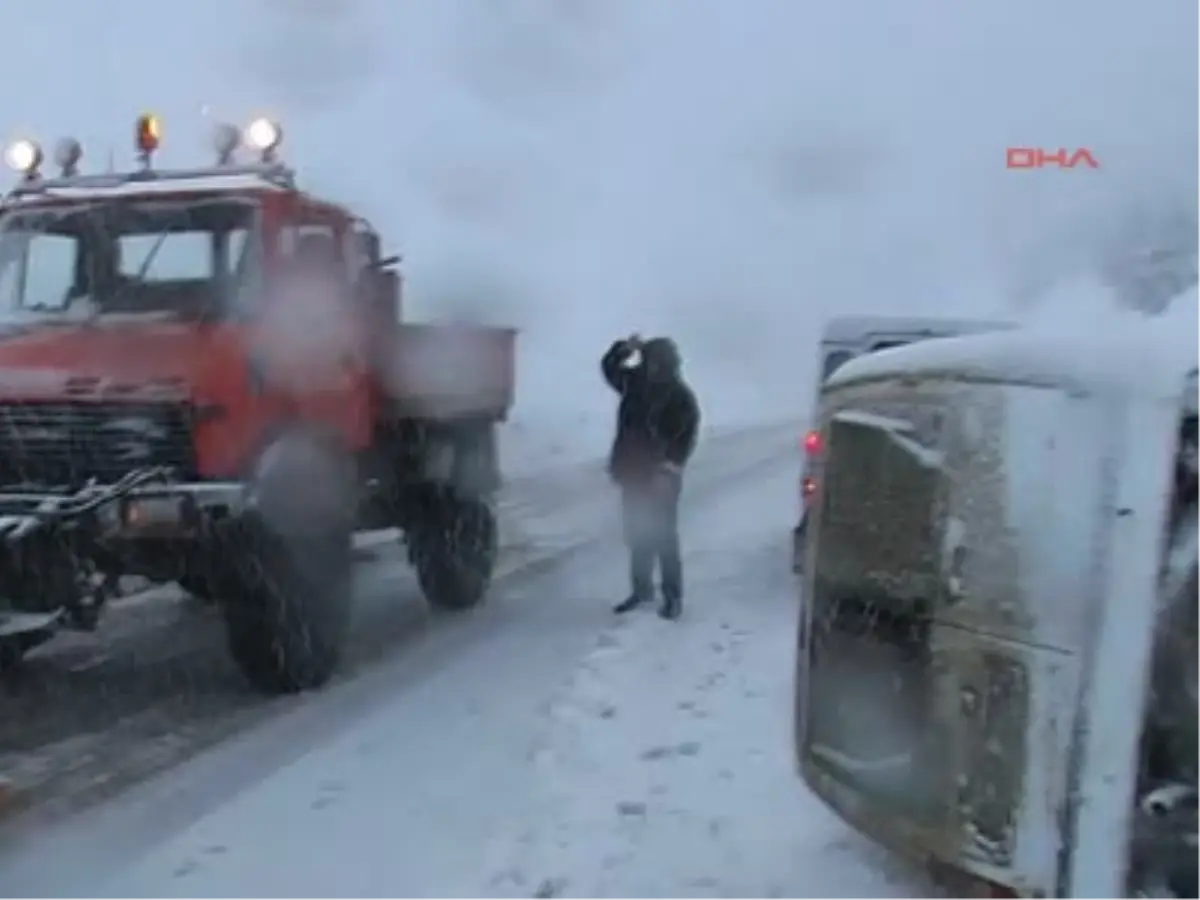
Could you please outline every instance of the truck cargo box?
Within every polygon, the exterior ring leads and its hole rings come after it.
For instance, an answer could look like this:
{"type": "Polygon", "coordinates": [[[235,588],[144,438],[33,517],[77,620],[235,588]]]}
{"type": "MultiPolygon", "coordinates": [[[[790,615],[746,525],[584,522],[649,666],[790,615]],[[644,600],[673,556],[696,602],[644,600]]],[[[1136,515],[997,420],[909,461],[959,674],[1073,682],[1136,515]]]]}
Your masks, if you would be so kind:
{"type": "Polygon", "coordinates": [[[402,323],[393,330],[380,362],[379,382],[385,397],[405,415],[438,419],[479,418],[504,419],[513,402],[515,385],[515,329],[462,324],[402,323]]]}

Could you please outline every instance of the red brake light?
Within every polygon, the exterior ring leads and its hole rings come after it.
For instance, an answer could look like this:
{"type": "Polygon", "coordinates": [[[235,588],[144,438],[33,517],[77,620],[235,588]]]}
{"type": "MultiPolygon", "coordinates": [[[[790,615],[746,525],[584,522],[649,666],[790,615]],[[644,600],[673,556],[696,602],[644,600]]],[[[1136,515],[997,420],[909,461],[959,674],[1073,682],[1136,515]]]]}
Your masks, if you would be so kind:
{"type": "Polygon", "coordinates": [[[810,455],[816,455],[821,449],[822,443],[820,431],[812,430],[805,434],[803,441],[803,447],[806,453],[810,455]]]}

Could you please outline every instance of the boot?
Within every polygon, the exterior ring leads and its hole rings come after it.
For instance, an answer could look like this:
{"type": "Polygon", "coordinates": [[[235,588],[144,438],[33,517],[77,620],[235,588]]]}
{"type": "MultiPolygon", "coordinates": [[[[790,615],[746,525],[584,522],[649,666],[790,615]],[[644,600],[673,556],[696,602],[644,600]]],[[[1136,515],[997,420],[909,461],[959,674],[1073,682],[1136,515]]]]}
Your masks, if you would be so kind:
{"type": "Polygon", "coordinates": [[[645,603],[647,599],[643,596],[635,593],[623,601],[614,606],[613,613],[620,615],[632,611],[645,603]]]}
{"type": "Polygon", "coordinates": [[[630,612],[654,597],[653,572],[654,554],[643,544],[635,543],[630,552],[630,572],[631,594],[627,599],[614,607],[614,613],[619,614],[630,612]]]}
{"type": "Polygon", "coordinates": [[[674,621],[680,618],[682,611],[681,597],[670,595],[665,597],[659,611],[659,616],[665,620],[674,621]]]}

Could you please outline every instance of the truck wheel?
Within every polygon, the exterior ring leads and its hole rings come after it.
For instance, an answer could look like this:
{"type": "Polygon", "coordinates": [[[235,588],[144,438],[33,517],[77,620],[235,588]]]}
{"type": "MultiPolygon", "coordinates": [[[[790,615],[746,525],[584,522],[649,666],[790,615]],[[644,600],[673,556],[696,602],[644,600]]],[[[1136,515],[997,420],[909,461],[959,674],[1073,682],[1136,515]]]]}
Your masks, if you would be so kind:
{"type": "Polygon", "coordinates": [[[484,597],[491,580],[497,549],[497,533],[495,515],[485,500],[445,497],[438,501],[436,513],[416,527],[416,533],[410,536],[412,557],[420,585],[428,602],[437,609],[462,610],[476,606],[484,597]]]}
{"type": "Polygon", "coordinates": [[[230,652],[236,664],[255,687],[273,693],[290,693],[322,686],[335,672],[350,619],[352,563],[352,520],[346,500],[352,496],[341,460],[303,436],[274,457],[270,466],[261,466],[252,483],[255,505],[231,531],[225,544],[232,550],[233,576],[223,604],[230,652]]]}
{"type": "Polygon", "coordinates": [[[351,584],[351,537],[296,542],[286,541],[268,532],[253,537],[240,579],[241,587],[224,606],[229,649],[236,664],[255,688],[273,693],[290,693],[319,687],[328,681],[337,667],[349,619],[351,584]]]}

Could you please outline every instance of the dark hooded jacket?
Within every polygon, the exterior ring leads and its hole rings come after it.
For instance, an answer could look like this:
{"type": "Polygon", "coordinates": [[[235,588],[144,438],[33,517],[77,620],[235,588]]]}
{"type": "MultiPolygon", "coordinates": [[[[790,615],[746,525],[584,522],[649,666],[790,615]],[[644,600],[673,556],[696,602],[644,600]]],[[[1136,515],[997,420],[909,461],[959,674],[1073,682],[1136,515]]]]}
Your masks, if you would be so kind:
{"type": "Polygon", "coordinates": [[[646,341],[641,348],[642,359],[638,366],[625,366],[634,350],[626,341],[615,342],[601,359],[603,377],[621,397],[617,418],[617,426],[609,461],[609,471],[614,480],[625,486],[632,486],[647,480],[667,462],[683,469],[694,449],[700,424],[700,411],[694,394],[682,379],[680,357],[674,342],[664,337],[646,341]]]}

